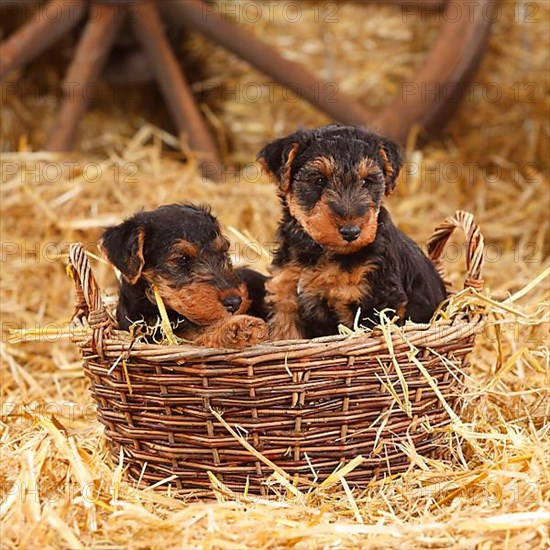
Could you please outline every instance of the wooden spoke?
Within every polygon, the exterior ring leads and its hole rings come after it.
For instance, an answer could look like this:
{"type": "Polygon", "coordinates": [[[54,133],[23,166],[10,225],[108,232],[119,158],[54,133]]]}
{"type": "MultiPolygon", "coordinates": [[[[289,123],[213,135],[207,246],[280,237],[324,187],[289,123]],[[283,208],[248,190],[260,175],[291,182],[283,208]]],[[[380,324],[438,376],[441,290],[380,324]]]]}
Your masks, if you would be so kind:
{"type": "MultiPolygon", "coordinates": [[[[412,128],[418,126],[428,134],[437,134],[444,126],[459,104],[460,99],[483,54],[491,25],[490,18],[485,14],[489,0],[482,0],[474,5],[467,0],[454,0],[449,3],[439,0],[389,0],[393,4],[410,4],[414,6],[424,6],[430,11],[445,7],[453,13],[444,19],[439,35],[420,70],[381,115],[375,117],[357,101],[339,92],[332,103],[323,103],[313,91],[325,83],[307,70],[303,65],[284,59],[277,51],[253,37],[233,22],[227,21],[214,12],[204,16],[204,3],[200,0],[174,0],[161,5],[172,21],[195,28],[281,83],[290,87],[330,116],[341,123],[372,125],[384,134],[404,143],[412,128]],[[446,92],[452,87],[452,101],[447,100],[446,92]]],[[[381,3],[381,0],[352,0],[367,3],[381,3]]]]}
{"type": "Polygon", "coordinates": [[[64,98],[55,123],[51,131],[46,148],[51,151],[67,151],[72,149],[80,120],[84,114],[89,103],[90,87],[99,77],[115,38],[121,19],[121,14],[118,7],[113,5],[91,5],[91,15],[77,48],[75,54],[64,81],[64,98]]]}
{"type": "MultiPolygon", "coordinates": [[[[217,146],[203,118],[166,35],[163,19],[176,27],[186,27],[199,32],[248,62],[256,68],[310,102],[338,122],[371,126],[398,141],[405,142],[412,129],[420,128],[422,138],[430,138],[441,131],[460,103],[460,99],[467,90],[485,49],[491,26],[490,10],[493,0],[481,0],[473,3],[468,0],[336,0],[342,2],[394,4],[415,12],[430,14],[445,9],[439,34],[417,73],[401,86],[401,91],[384,111],[376,115],[359,101],[334,88],[329,101],[320,98],[319,89],[328,84],[301,64],[286,59],[274,48],[257,39],[236,23],[227,20],[215,12],[205,16],[205,0],[136,1],[128,0],[103,0],[99,3],[82,0],[52,0],[42,10],[36,20],[25,25],[0,45],[0,79],[16,68],[23,66],[51,45],[74,26],[89,5],[92,17],[77,48],[65,82],[73,95],[64,98],[57,121],[48,141],[48,149],[65,150],[72,146],[79,122],[89,102],[83,93],[74,93],[74,86],[83,87],[99,78],[117,35],[119,10],[130,12],[133,30],[160,87],[180,137],[195,151],[201,164],[211,162],[220,168],[208,172],[221,175],[221,161],[217,146]],[[57,15],[55,20],[47,15],[54,7],[57,15]]],[[[135,74],[136,67],[122,67],[121,74],[135,74]]],[[[129,59],[135,58],[137,51],[130,51],[129,59]]]]}
{"type": "Polygon", "coordinates": [[[452,6],[448,5],[446,9],[453,9],[453,16],[444,18],[439,34],[424,63],[411,81],[402,87],[402,91],[376,121],[375,125],[390,137],[404,142],[413,126],[418,126],[428,135],[438,135],[460,104],[460,99],[471,83],[471,79],[483,55],[491,26],[491,22],[485,11],[488,2],[483,1],[471,3],[467,0],[453,0],[452,6]]]}
{"type": "Polygon", "coordinates": [[[161,4],[161,8],[173,22],[193,28],[237,55],[258,69],[290,89],[316,106],[334,119],[349,124],[367,124],[373,118],[360,103],[335,88],[330,101],[319,100],[318,89],[327,83],[318,78],[301,64],[284,59],[276,49],[258,40],[237,24],[222,18],[219,14],[213,13],[205,17],[203,3],[199,0],[174,0],[161,4]]]}
{"type": "Polygon", "coordinates": [[[34,20],[26,24],[20,29],[14,33],[0,45],[0,82],[15,69],[22,67],[51,46],[62,36],[78,23],[84,13],[85,7],[83,0],[53,0],[46,5],[34,20]],[[55,13],[55,17],[49,14],[55,13]]]}
{"type": "Polygon", "coordinates": [[[163,30],[161,18],[154,4],[150,1],[146,1],[137,5],[134,11],[133,20],[135,31],[142,45],[148,56],[166,101],[180,134],[180,138],[187,139],[192,149],[196,151],[202,163],[207,162],[220,163],[217,147],[206,125],[163,30]]]}

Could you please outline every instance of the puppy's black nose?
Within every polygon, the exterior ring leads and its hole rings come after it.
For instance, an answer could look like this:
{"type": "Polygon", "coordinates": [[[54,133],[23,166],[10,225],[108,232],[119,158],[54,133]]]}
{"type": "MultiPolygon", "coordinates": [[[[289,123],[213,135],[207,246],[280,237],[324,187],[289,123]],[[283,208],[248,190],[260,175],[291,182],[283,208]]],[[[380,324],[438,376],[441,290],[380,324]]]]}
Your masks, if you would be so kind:
{"type": "Polygon", "coordinates": [[[237,295],[231,295],[222,299],[222,302],[225,307],[229,312],[233,313],[238,310],[241,305],[242,301],[241,297],[237,295]]]}
{"type": "Polygon", "coordinates": [[[359,227],[355,226],[344,226],[339,229],[339,231],[342,236],[347,242],[351,242],[356,240],[360,234],[361,231],[359,227]]]}

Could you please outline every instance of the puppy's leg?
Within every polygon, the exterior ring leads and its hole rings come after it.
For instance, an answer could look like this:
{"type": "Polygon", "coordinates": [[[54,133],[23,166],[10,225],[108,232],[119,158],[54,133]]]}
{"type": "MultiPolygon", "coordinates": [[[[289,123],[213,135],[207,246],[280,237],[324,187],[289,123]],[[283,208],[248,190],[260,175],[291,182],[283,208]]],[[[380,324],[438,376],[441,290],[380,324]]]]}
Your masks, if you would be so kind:
{"type": "Polygon", "coordinates": [[[207,347],[239,348],[249,347],[261,343],[267,339],[268,330],[265,322],[261,319],[247,315],[234,315],[225,318],[208,328],[206,332],[193,341],[199,345],[207,347]]]}
{"type": "Polygon", "coordinates": [[[300,327],[298,292],[298,285],[301,274],[301,268],[297,266],[290,266],[277,269],[274,273],[273,278],[266,283],[266,288],[268,295],[266,300],[271,311],[271,313],[268,323],[270,339],[275,340],[299,339],[304,337],[303,333],[300,327]]]}

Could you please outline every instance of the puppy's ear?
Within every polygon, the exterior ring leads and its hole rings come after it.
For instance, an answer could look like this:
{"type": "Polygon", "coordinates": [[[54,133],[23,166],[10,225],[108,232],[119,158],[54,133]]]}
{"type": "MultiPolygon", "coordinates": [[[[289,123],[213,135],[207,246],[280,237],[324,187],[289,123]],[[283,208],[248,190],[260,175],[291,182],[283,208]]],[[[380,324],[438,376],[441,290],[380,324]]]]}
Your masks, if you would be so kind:
{"type": "Polygon", "coordinates": [[[401,169],[403,163],[402,150],[400,146],[394,142],[388,139],[382,138],[379,148],[379,154],[383,162],[383,171],[386,184],[385,190],[385,194],[390,195],[393,191],[395,187],[397,178],[401,169]]]}
{"type": "Polygon", "coordinates": [[[268,144],[262,149],[258,155],[257,160],[277,184],[281,193],[286,194],[290,190],[292,162],[303,145],[303,135],[298,132],[287,137],[278,139],[268,144]]]}
{"type": "Polygon", "coordinates": [[[135,284],[141,275],[144,264],[143,250],[145,234],[145,230],[135,219],[129,219],[119,225],[105,231],[99,243],[100,248],[109,261],[119,270],[126,281],[130,284],[135,284]]]}

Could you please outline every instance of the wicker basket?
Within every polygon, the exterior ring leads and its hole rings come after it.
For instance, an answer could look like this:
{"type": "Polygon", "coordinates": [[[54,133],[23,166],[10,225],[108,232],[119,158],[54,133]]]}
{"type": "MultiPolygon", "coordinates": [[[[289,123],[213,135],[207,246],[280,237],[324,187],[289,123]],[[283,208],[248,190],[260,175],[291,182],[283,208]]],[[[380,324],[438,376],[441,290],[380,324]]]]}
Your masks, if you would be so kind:
{"type": "MultiPolygon", "coordinates": [[[[72,338],[82,350],[84,367],[114,458],[118,460],[121,446],[129,475],[150,485],[172,476],[172,486],[183,492],[210,488],[209,470],[230,489],[241,491],[248,484],[249,492],[266,493],[263,481],[273,470],[238,441],[211,412],[220,411],[228,425],[236,428],[256,450],[292,476],[311,481],[314,470],[321,480],[346,460],[361,454],[366,460],[345,477],[349,483],[362,486],[380,474],[402,472],[410,463],[402,446],[413,444],[419,453],[432,456],[440,450],[442,428],[451,421],[452,411],[443,405],[443,399],[451,408],[456,406],[467,361],[482,318],[463,311],[451,319],[427,324],[411,324],[383,333],[379,328],[368,334],[271,343],[240,351],[211,349],[188,346],[169,346],[130,342],[128,334],[116,330],[104,306],[85,251],[77,243],[69,252],[77,295],[74,321],[80,328],[72,338]],[[411,359],[411,344],[416,347],[421,365],[411,359]],[[426,369],[433,381],[429,384],[426,369]]],[[[428,254],[441,271],[439,258],[454,228],[461,227],[467,236],[467,274],[465,285],[482,290],[483,239],[470,214],[459,211],[437,228],[428,243],[428,254]]]]}

